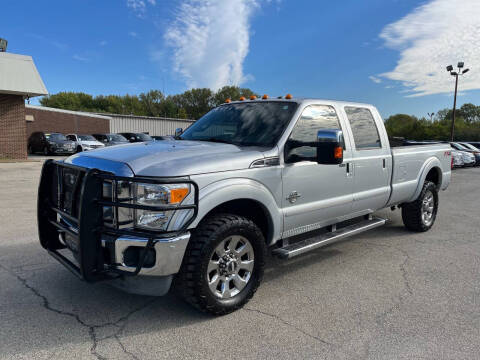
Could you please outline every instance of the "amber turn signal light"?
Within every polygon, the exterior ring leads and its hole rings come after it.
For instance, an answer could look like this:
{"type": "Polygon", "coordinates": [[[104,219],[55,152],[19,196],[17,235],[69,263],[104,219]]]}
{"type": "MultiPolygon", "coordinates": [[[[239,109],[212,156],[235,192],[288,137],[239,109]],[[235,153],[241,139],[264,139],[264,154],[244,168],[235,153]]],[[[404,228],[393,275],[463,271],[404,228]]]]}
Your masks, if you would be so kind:
{"type": "Polygon", "coordinates": [[[343,148],[339,146],[338,146],[334,148],[334,157],[335,159],[339,159],[343,158],[343,148]]]}
{"type": "Polygon", "coordinates": [[[189,189],[187,188],[175,188],[170,191],[171,198],[170,201],[171,204],[176,204],[182,202],[184,198],[188,195],[189,191],[189,189]]]}

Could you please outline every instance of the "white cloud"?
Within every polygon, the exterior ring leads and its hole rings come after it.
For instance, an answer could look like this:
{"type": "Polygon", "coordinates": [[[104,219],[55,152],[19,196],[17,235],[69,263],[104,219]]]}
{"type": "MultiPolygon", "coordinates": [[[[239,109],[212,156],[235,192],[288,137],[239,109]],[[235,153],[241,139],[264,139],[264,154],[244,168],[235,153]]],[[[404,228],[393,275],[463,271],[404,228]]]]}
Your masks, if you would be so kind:
{"type": "Polygon", "coordinates": [[[72,56],[73,59],[78,61],[85,62],[89,62],[90,60],[89,58],[76,54],[72,56]]]}
{"type": "MultiPolygon", "coordinates": [[[[139,18],[144,18],[146,14],[147,10],[147,5],[144,0],[127,0],[126,3],[127,3],[127,7],[131,8],[139,18]]],[[[147,1],[150,5],[155,6],[156,4],[156,0],[147,0],[147,1]]]]}
{"type": "Polygon", "coordinates": [[[375,83],[377,83],[377,84],[382,82],[382,79],[379,78],[375,76],[369,76],[369,79],[375,83]]]}
{"type": "Polygon", "coordinates": [[[127,34],[132,37],[137,37],[138,35],[136,32],[132,31],[131,31],[127,34]]]}
{"type": "Polygon", "coordinates": [[[384,77],[401,82],[403,86],[409,90],[410,96],[419,96],[449,92],[453,92],[453,78],[446,72],[446,66],[450,64],[455,66],[458,61],[465,61],[465,65],[473,70],[461,78],[459,87],[464,90],[480,89],[480,0],[433,0],[415,9],[403,18],[386,26],[379,36],[385,41],[386,46],[400,51],[400,58],[396,66],[392,71],[380,75],[384,77]]]}
{"type": "Polygon", "coordinates": [[[217,89],[228,84],[240,85],[248,79],[243,72],[243,62],[248,53],[250,24],[252,14],[259,6],[258,0],[213,0],[209,1],[195,0],[183,0],[176,12],[175,21],[166,29],[165,38],[173,50],[173,58],[174,68],[185,80],[190,87],[206,87],[217,89]]]}
{"type": "Polygon", "coordinates": [[[101,46],[103,46],[107,45],[107,41],[105,40],[103,40],[99,42],[100,47],[101,46]]]}

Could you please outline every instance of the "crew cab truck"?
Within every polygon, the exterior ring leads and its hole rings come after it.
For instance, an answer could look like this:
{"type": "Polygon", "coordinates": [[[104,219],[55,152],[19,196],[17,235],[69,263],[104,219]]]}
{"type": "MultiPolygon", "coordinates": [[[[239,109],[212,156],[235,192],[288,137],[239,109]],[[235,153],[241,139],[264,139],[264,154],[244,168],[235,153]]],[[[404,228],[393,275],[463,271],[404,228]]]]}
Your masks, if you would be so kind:
{"type": "Polygon", "coordinates": [[[341,239],[385,224],[386,220],[373,215],[378,209],[400,207],[405,228],[414,231],[427,231],[434,225],[439,203],[438,192],[447,188],[451,177],[451,153],[449,145],[439,144],[391,148],[380,114],[373,105],[314,99],[287,98],[259,99],[228,102],[210,111],[183,132],[178,131],[175,140],[129,144],[73,155],[62,162],[48,161],[43,166],[38,197],[38,225],[41,245],[72,272],[88,282],[106,281],[129,292],[151,295],[164,295],[172,287],[197,308],[215,314],[225,314],[241,307],[252,297],[261,281],[268,251],[282,258],[291,258],[341,239]]]}

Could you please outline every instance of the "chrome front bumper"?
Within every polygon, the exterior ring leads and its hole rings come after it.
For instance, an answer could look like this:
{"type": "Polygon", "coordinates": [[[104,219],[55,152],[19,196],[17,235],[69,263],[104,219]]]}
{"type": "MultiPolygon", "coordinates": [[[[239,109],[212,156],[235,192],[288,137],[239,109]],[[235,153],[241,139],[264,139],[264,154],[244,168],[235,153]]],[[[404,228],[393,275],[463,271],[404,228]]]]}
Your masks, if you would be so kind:
{"type": "MultiPolygon", "coordinates": [[[[179,271],[188,242],[191,234],[187,232],[175,237],[154,239],[154,243],[153,248],[155,252],[155,261],[153,267],[142,267],[138,275],[151,276],[165,276],[175,274],[179,271]]],[[[122,236],[114,240],[115,258],[115,263],[120,265],[116,265],[117,269],[130,272],[135,272],[136,266],[129,266],[125,265],[124,255],[126,250],[131,247],[136,247],[143,248],[147,245],[148,239],[139,237],[127,236],[122,236]]],[[[108,240],[102,239],[102,244],[104,247],[108,240]]]]}

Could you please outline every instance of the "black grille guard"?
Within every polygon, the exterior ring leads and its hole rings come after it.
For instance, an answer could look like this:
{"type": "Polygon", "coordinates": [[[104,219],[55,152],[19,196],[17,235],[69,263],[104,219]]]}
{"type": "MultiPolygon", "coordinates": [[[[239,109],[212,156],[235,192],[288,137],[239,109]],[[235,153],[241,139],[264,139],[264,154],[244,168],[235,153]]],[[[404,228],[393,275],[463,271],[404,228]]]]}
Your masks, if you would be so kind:
{"type": "Polygon", "coordinates": [[[125,276],[133,276],[138,275],[142,268],[148,252],[154,245],[155,239],[167,237],[173,237],[184,232],[197,216],[198,212],[198,185],[193,181],[179,178],[163,179],[148,177],[124,177],[115,175],[95,169],[89,169],[66,163],[47,159],[42,168],[38,193],[37,210],[39,239],[42,246],[55,258],[81,279],[89,282],[93,282],[125,276]],[[194,190],[194,204],[179,205],[151,206],[119,202],[115,190],[113,201],[103,199],[103,184],[105,180],[110,181],[126,181],[132,183],[169,184],[190,184],[194,190]],[[103,206],[112,207],[116,213],[119,208],[125,208],[158,211],[189,209],[193,210],[193,214],[182,226],[177,232],[161,232],[120,228],[118,222],[111,227],[104,226],[103,206]],[[118,236],[122,235],[140,237],[148,239],[146,246],[141,251],[138,264],[133,272],[117,269],[117,264],[105,264],[101,241],[102,235],[118,236]],[[64,169],[78,172],[73,187],[73,199],[70,213],[60,209],[63,182],[62,177],[64,169]],[[67,234],[76,240],[78,247],[75,252],[71,248],[78,265],[58,251],[67,247],[59,238],[60,233],[67,234]]]}

